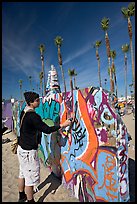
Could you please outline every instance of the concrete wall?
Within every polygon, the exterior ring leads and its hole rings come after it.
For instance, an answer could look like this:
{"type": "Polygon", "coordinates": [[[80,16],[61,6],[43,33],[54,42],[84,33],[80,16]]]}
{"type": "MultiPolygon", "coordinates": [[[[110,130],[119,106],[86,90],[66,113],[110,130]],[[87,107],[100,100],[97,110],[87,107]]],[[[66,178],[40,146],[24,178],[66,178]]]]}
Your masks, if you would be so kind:
{"type": "Polygon", "coordinates": [[[9,130],[12,130],[13,128],[12,113],[12,105],[10,101],[8,99],[6,102],[5,100],[3,104],[2,105],[2,118],[10,117],[9,118],[5,123],[5,126],[7,126],[9,130]]]}
{"type": "Polygon", "coordinates": [[[59,123],[59,121],[64,122],[66,118],[71,116],[71,113],[75,113],[75,121],[71,129],[66,128],[63,132],[56,132],[49,135],[42,133],[42,138],[41,145],[39,149],[39,157],[43,162],[45,166],[49,166],[51,170],[58,176],[63,175],[63,183],[66,188],[70,189],[72,195],[78,198],[82,202],[90,201],[91,202],[127,202],[129,199],[129,190],[128,167],[128,135],[127,130],[121,118],[116,113],[111,105],[112,99],[105,92],[98,88],[92,87],[73,91],[73,93],[67,92],[65,101],[64,98],[64,93],[53,94],[46,102],[46,98],[42,99],[39,108],[36,109],[36,112],[41,115],[44,122],[51,126],[59,123]]]}

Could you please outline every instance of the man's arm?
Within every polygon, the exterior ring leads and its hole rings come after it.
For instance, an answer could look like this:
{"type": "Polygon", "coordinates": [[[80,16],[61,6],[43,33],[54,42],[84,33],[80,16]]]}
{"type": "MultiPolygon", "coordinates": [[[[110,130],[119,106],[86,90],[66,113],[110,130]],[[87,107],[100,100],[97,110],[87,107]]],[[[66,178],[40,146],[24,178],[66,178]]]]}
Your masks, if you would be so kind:
{"type": "MultiPolygon", "coordinates": [[[[70,125],[71,125],[72,122],[68,119],[69,120],[67,120],[62,124],[50,127],[46,124],[43,122],[41,118],[38,114],[34,113],[36,115],[34,116],[36,117],[32,117],[34,126],[36,129],[42,132],[49,134],[58,130],[61,128],[64,128],[70,125]]],[[[33,116],[33,114],[31,115],[33,116]]]]}

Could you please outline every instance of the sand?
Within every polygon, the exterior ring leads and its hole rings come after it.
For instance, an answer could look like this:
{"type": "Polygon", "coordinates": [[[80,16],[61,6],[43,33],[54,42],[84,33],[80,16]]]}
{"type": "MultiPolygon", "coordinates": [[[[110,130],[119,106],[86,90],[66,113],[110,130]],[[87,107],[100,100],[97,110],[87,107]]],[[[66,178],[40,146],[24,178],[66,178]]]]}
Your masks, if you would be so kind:
{"type": "MultiPolygon", "coordinates": [[[[12,154],[11,151],[10,147],[12,140],[16,137],[13,132],[9,132],[9,134],[7,130],[7,133],[2,136],[2,139],[9,138],[11,141],[7,143],[2,144],[2,202],[17,202],[18,200],[18,174],[19,170],[18,165],[18,160],[17,155],[12,154]]],[[[41,164],[41,179],[39,187],[40,187],[40,191],[34,194],[34,197],[36,201],[41,202],[79,202],[77,199],[71,196],[71,192],[65,188],[64,187],[61,183],[59,179],[55,178],[50,172],[49,169],[44,167],[42,163],[41,164]]],[[[133,118],[132,114],[124,116],[122,118],[127,127],[127,129],[132,138],[130,142],[129,153],[129,179],[130,193],[131,201],[135,201],[135,120],[133,120],[133,118]]]]}
{"type": "MultiPolygon", "coordinates": [[[[2,144],[2,202],[17,202],[18,200],[18,176],[19,168],[17,155],[12,154],[11,151],[11,144],[14,138],[16,138],[16,137],[13,132],[3,134],[2,139],[4,139],[8,138],[12,141],[7,143],[2,144]]],[[[41,178],[39,186],[40,188],[39,192],[35,193],[34,196],[35,200],[39,202],[79,202],[79,200],[71,196],[71,192],[69,190],[65,189],[60,180],[52,175],[48,168],[45,168],[41,162],[41,178]]]]}

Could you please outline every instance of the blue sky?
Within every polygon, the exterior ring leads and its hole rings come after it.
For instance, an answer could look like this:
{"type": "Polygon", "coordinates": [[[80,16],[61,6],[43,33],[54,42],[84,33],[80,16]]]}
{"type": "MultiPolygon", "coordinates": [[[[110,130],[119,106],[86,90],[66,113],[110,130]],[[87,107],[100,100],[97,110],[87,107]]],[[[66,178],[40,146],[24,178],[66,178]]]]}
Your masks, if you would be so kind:
{"type": "MultiPolygon", "coordinates": [[[[41,64],[40,53],[38,48],[41,43],[45,44],[46,48],[44,55],[45,79],[47,81],[48,72],[52,64],[54,65],[58,73],[59,80],[62,92],[64,89],[58,62],[57,52],[57,48],[54,43],[54,39],[58,35],[63,38],[63,43],[61,47],[61,51],[63,62],[63,66],[67,88],[67,90],[70,90],[69,78],[68,73],[68,68],[73,69],[74,67],[77,73],[76,84],[81,88],[85,88],[91,86],[98,86],[98,66],[95,53],[95,49],[93,46],[96,40],[102,40],[102,44],[99,49],[102,86],[105,88],[104,78],[107,78],[106,88],[110,90],[110,82],[108,74],[108,62],[106,53],[105,38],[104,32],[101,28],[101,21],[103,17],[108,17],[110,20],[110,24],[108,32],[111,50],[115,50],[117,55],[115,61],[116,70],[118,85],[118,95],[120,96],[125,94],[124,78],[124,55],[121,49],[121,45],[128,43],[129,45],[129,37],[127,27],[127,20],[123,18],[121,11],[121,7],[127,7],[130,2],[50,2],[6,2],[2,4],[2,98],[9,99],[11,96],[17,99],[20,99],[19,79],[23,79],[23,92],[26,90],[30,90],[30,86],[28,76],[32,75],[32,85],[36,92],[37,90],[37,84],[39,84],[39,73],[41,70],[41,64]]],[[[131,54],[129,50],[128,57],[128,64],[127,83],[131,84],[132,82],[131,54]]],[[[133,28],[133,47],[135,51],[135,17],[132,17],[131,20],[133,28]]],[[[129,87],[128,89],[128,94],[130,94],[129,87]]]]}

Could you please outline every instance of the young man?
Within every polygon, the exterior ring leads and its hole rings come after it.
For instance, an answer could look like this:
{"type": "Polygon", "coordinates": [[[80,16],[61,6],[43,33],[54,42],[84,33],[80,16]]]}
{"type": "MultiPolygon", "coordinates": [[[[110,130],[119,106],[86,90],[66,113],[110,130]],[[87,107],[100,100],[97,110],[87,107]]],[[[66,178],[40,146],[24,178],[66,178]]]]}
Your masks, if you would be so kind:
{"type": "Polygon", "coordinates": [[[38,93],[33,92],[25,92],[24,95],[27,105],[23,111],[21,113],[20,119],[21,123],[20,132],[20,136],[18,140],[18,146],[17,153],[20,166],[19,179],[18,178],[19,198],[19,202],[23,202],[27,200],[29,202],[36,202],[34,201],[33,192],[33,187],[39,183],[40,179],[40,164],[39,162],[37,148],[38,150],[38,143],[39,139],[37,138],[38,134],[38,131],[43,132],[49,134],[58,130],[61,128],[64,128],[70,125],[71,125],[71,121],[69,119],[67,120],[61,125],[50,127],[44,123],[39,115],[35,112],[35,108],[39,106],[40,102],[38,93]]]}

